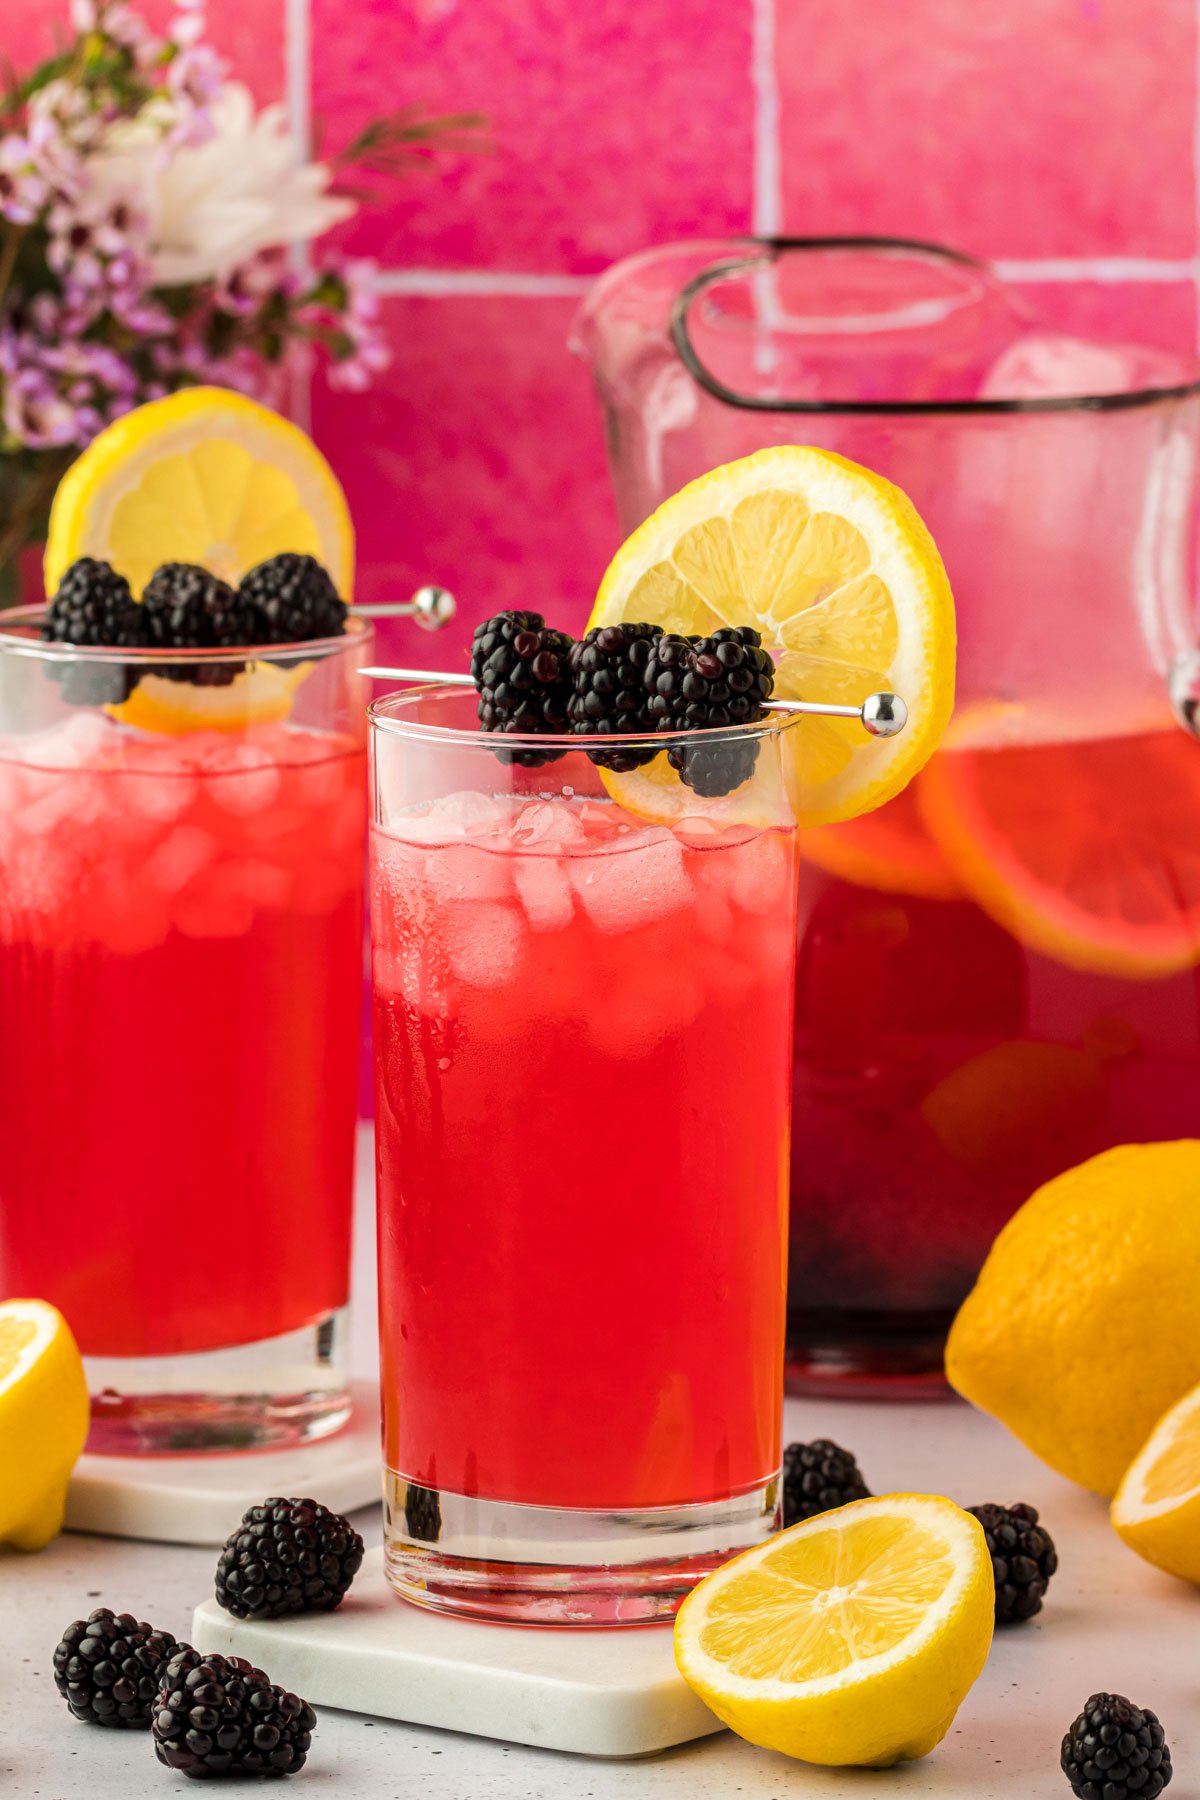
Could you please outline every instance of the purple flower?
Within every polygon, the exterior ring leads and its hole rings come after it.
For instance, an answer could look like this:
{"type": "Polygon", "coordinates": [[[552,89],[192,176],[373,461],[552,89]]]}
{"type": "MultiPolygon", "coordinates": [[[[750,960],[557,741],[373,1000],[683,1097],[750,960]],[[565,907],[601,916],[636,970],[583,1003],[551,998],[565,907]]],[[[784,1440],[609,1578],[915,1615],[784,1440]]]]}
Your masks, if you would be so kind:
{"type": "Polygon", "coordinates": [[[50,198],[52,189],[34,144],[29,137],[14,132],[0,138],[0,217],[13,225],[24,226],[34,222],[50,198]]]}
{"type": "Polygon", "coordinates": [[[391,360],[390,351],[379,321],[380,305],[376,279],[377,271],[374,263],[365,259],[347,260],[339,270],[346,298],[340,327],[352,348],[331,362],[328,376],[331,387],[352,391],[362,391],[370,385],[373,377],[388,367],[391,360]]]}

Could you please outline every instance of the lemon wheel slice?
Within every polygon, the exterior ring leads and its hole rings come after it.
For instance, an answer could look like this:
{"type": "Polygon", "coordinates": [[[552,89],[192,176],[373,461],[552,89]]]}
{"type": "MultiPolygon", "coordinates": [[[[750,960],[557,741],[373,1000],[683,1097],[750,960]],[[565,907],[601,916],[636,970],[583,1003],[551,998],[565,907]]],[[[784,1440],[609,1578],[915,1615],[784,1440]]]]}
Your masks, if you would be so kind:
{"type": "Polygon", "coordinates": [[[251,662],[226,687],[208,687],[152,675],[144,676],[126,701],[105,706],[105,713],[124,724],[160,735],[181,735],[201,730],[237,733],[252,725],[283,721],[289,716],[297,689],[314,667],[310,660],[289,667],[263,662],[251,662]]]}
{"type": "Polygon", "coordinates": [[[67,471],[52,503],[45,560],[46,591],[54,594],[69,563],[84,555],[105,559],[124,575],[138,596],[159,564],[174,560],[198,563],[233,583],[258,562],[285,551],[311,554],[324,564],[342,597],[351,599],[353,579],[353,531],[344,494],[325,458],[303,431],[274,412],[230,390],[198,386],[136,408],[102,431],[67,471]]]}
{"type": "Polygon", "coordinates": [[[1188,1393],[1160,1421],[1126,1473],[1111,1505],[1112,1525],[1124,1542],[1145,1560],[1179,1578],[1200,1586],[1200,1385],[1188,1393]]]}
{"type": "MultiPolygon", "coordinates": [[[[648,620],[674,632],[707,634],[723,625],[755,625],[777,661],[777,695],[858,705],[874,690],[893,689],[908,703],[908,727],[893,739],[871,738],[856,720],[808,718],[785,736],[784,768],[793,811],[801,825],[819,825],[869,812],[900,791],[927,761],[947,725],[953,705],[955,638],[953,603],[941,559],[925,526],[905,494],[883,478],[829,451],[784,445],[724,466],[689,484],[660,507],[619,549],[602,581],[589,626],[648,620]]],[[[627,776],[604,772],[605,785],[629,809],[652,815],[655,798],[643,770],[627,776]]]]}
{"type": "Polygon", "coordinates": [[[724,1723],[754,1744],[817,1764],[885,1766],[925,1755],[941,1741],[987,1658],[994,1623],[994,1581],[986,1541],[977,1521],[946,1498],[898,1494],[857,1502],[801,1523],[716,1570],[687,1597],[676,1618],[675,1653],[680,1673],[724,1723]]]}
{"type": "Polygon", "coordinates": [[[61,1313],[41,1300],[15,1299],[0,1303],[0,1541],[24,1550],[39,1550],[61,1530],[68,1479],[85,1441],[89,1422],[89,1396],[80,1353],[61,1313]]]}

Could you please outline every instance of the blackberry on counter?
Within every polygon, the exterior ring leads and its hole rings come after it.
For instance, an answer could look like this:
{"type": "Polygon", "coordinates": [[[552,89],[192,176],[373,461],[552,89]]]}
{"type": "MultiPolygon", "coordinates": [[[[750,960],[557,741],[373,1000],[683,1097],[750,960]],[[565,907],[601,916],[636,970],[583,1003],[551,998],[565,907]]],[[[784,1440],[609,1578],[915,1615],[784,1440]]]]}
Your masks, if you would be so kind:
{"type": "MultiPolygon", "coordinates": [[[[567,709],[572,687],[567,658],[573,641],[565,634],[547,627],[540,612],[508,610],[483,621],[474,632],[470,670],[479,694],[478,719],[485,731],[501,734],[565,734],[569,729],[567,709]]],[[[528,767],[538,767],[565,754],[563,750],[505,749],[497,748],[499,758],[528,767]]]]}
{"type": "Polygon", "coordinates": [[[302,1613],[334,1610],[344,1598],[362,1562],[364,1542],[348,1521],[310,1498],[271,1498],[249,1509],[220,1552],[214,1590],[219,1603],[237,1618],[271,1619],[302,1613]]]}
{"type": "Polygon", "coordinates": [[[792,1443],[785,1448],[783,1460],[783,1522],[786,1527],[870,1495],[854,1455],[829,1439],[819,1439],[808,1443],[792,1443]]]}
{"type": "Polygon", "coordinates": [[[1083,1711],[1063,1737],[1060,1764],[1079,1800],[1157,1800],[1172,1778],[1171,1756],[1162,1727],[1154,1712],[1139,1708],[1122,1696],[1101,1693],[1089,1697],[1083,1711]]]}
{"type": "MultiPolygon", "coordinates": [[[[750,627],[724,627],[707,637],[662,636],[655,641],[646,669],[647,715],[652,728],[660,733],[731,727],[760,721],[774,685],[774,666],[770,655],[762,649],[760,632],[750,627]]],[[[668,748],[668,759],[686,784],[701,796],[712,798],[730,793],[752,776],[760,747],[756,739],[715,744],[678,744],[668,748]]]]}
{"type": "MultiPolygon", "coordinates": [[[[147,644],[146,615],[132,595],[128,582],[106,562],[85,556],[70,564],[47,608],[40,634],[44,642],[74,645],[87,648],[142,648],[147,644]]],[[[128,697],[141,672],[118,661],[111,662],[47,664],[50,677],[61,682],[64,699],[70,703],[119,703],[128,697]]]]}
{"type": "Polygon", "coordinates": [[[191,1778],[255,1775],[274,1776],[297,1773],[304,1766],[317,1719],[310,1704],[269,1681],[269,1677],[243,1659],[182,1649],[165,1666],[150,1727],[159,1761],[191,1778]]]}
{"type": "Polygon", "coordinates": [[[437,1491],[411,1481],[407,1483],[404,1511],[405,1526],[409,1536],[421,1542],[436,1543],[440,1534],[442,1522],[439,1496],[437,1491]]]}
{"type": "Polygon", "coordinates": [[[1039,1522],[1038,1510],[1021,1502],[1008,1508],[991,1502],[967,1508],[983,1527],[995,1578],[997,1624],[1025,1621],[1039,1612],[1051,1577],[1059,1563],[1053,1540],[1039,1522]]]}
{"type": "Polygon", "coordinates": [[[241,600],[256,618],[256,643],[279,644],[341,635],[348,609],[323,565],[311,555],[283,552],[255,566],[243,576],[238,589],[241,600]]]}
{"type": "MultiPolygon", "coordinates": [[[[661,626],[643,623],[625,623],[590,629],[583,639],[572,644],[567,657],[572,686],[567,711],[571,733],[583,736],[607,736],[616,733],[650,732],[654,729],[646,709],[649,697],[644,680],[654,642],[663,635],[661,626]]],[[[591,762],[617,772],[628,772],[653,760],[656,749],[587,749],[591,762]]]]}
{"type": "MultiPolygon", "coordinates": [[[[219,649],[252,645],[255,641],[255,618],[250,608],[228,584],[199,565],[172,561],[158,567],[145,588],[142,601],[149,644],[162,649],[219,649]]],[[[228,686],[245,664],[232,661],[208,664],[167,663],[155,668],[155,674],[204,686],[228,686]]]]}
{"type": "Polygon", "coordinates": [[[143,1730],[149,1728],[162,1668],[179,1647],[171,1633],[162,1632],[128,1614],[117,1615],[103,1607],[68,1626],[53,1654],[54,1680],[74,1716],[81,1721],[107,1727],[143,1730]]]}

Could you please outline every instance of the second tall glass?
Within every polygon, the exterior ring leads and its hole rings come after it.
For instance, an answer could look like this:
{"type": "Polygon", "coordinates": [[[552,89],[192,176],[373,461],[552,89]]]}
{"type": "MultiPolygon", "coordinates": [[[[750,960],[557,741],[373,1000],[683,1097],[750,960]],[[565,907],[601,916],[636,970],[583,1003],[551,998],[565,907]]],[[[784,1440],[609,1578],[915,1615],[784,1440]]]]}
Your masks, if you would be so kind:
{"type": "Polygon", "coordinates": [[[381,1317],[389,1578],[400,1593],[427,1606],[497,1618],[612,1624],[668,1615],[705,1571],[774,1530],[778,1503],[795,893],[795,835],[781,793],[779,739],[790,723],[701,735],[707,751],[757,739],[756,774],[727,801],[704,802],[667,771],[667,759],[606,784],[573,740],[496,740],[474,728],[474,695],[441,687],[393,697],[373,707],[372,844],[381,1317]]]}

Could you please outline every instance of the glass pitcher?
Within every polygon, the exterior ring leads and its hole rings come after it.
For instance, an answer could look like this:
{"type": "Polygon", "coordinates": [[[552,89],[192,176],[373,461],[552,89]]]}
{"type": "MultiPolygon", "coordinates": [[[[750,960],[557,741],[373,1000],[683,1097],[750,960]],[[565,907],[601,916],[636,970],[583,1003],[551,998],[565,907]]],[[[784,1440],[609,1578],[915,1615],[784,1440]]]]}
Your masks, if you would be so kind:
{"type": "Polygon", "coordinates": [[[708,468],[776,442],[816,443],[876,469],[907,490],[936,537],[958,600],[958,710],[943,747],[909,790],[873,816],[804,833],[796,994],[788,1375],[792,1389],[904,1394],[940,1392],[943,1336],[999,1228],[1039,1184],[1111,1144],[1200,1135],[1200,692],[1195,585],[1200,363],[1154,349],[1077,340],[1044,327],[991,269],[953,251],[890,239],[686,243],[632,257],[603,276],[578,317],[574,344],[595,372],[623,530],[630,531],[665,497],[708,468]]]}

